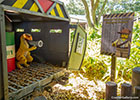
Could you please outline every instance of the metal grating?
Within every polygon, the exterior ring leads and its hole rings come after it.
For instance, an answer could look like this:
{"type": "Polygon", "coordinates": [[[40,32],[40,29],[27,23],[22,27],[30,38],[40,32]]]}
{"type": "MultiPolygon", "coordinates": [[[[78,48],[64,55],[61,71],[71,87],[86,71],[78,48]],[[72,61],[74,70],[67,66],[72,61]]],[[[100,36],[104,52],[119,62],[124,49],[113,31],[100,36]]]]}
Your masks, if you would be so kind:
{"type": "Polygon", "coordinates": [[[65,68],[56,67],[52,66],[54,65],[48,64],[33,63],[29,66],[31,67],[21,69],[17,69],[9,73],[8,74],[8,81],[9,97],[13,97],[17,99],[18,99],[28,94],[29,93],[31,93],[34,89],[35,88],[38,86],[43,86],[49,83],[55,78],[57,78],[63,75],[64,75],[65,69],[65,68]]]}

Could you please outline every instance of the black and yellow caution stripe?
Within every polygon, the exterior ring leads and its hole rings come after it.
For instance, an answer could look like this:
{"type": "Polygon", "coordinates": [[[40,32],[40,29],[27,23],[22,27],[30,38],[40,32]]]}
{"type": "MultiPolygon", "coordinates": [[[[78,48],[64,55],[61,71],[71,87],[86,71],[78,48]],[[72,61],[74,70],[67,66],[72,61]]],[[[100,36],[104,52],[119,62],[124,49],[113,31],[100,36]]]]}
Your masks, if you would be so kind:
{"type": "Polygon", "coordinates": [[[40,12],[39,8],[35,2],[33,1],[35,0],[4,0],[4,2],[2,2],[2,4],[11,6],[17,8],[26,9],[31,11],[40,12]]]}
{"type": "Polygon", "coordinates": [[[128,12],[130,13],[126,13],[114,14],[104,15],[103,18],[108,18],[121,17],[130,17],[134,16],[134,12],[128,12]]]}
{"type": "Polygon", "coordinates": [[[68,18],[66,13],[62,5],[61,5],[57,3],[56,3],[54,7],[53,7],[49,13],[49,15],[56,16],[64,18],[68,18]]]}
{"type": "Polygon", "coordinates": [[[101,51],[101,54],[108,55],[112,55],[110,56],[115,55],[115,53],[105,52],[106,51],[101,51]]]}

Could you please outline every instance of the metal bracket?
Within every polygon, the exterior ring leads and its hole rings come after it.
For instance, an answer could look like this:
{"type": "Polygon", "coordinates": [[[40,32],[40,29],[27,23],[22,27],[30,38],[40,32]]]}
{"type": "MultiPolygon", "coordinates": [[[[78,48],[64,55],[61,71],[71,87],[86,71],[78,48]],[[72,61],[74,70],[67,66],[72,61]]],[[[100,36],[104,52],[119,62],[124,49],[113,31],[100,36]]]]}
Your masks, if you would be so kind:
{"type": "Polygon", "coordinates": [[[75,28],[76,30],[77,26],[78,25],[71,25],[70,23],[69,28],[75,28]]]}

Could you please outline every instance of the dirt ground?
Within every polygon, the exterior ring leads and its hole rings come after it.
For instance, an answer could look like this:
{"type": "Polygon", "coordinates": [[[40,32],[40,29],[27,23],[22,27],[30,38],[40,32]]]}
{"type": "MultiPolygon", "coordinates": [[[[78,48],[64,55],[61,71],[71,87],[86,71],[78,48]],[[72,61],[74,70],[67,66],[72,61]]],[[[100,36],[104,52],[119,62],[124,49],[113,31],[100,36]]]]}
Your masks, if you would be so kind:
{"type": "Polygon", "coordinates": [[[43,92],[43,94],[46,98],[48,100],[104,100],[105,96],[105,83],[104,83],[100,81],[96,81],[96,84],[94,81],[90,81],[81,74],[79,72],[73,71],[74,72],[69,72],[65,73],[65,76],[61,77],[54,82],[53,85],[50,86],[45,89],[46,91],[43,92]]]}

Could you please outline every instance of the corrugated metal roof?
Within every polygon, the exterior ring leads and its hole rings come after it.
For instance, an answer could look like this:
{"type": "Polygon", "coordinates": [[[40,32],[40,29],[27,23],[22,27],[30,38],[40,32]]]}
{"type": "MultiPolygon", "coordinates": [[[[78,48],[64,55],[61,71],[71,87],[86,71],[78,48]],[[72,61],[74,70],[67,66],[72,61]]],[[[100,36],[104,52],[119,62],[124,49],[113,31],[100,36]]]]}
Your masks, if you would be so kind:
{"type": "Polygon", "coordinates": [[[87,23],[87,21],[85,15],[70,15],[69,14],[70,18],[71,21],[69,22],[76,22],[87,23]]]}

